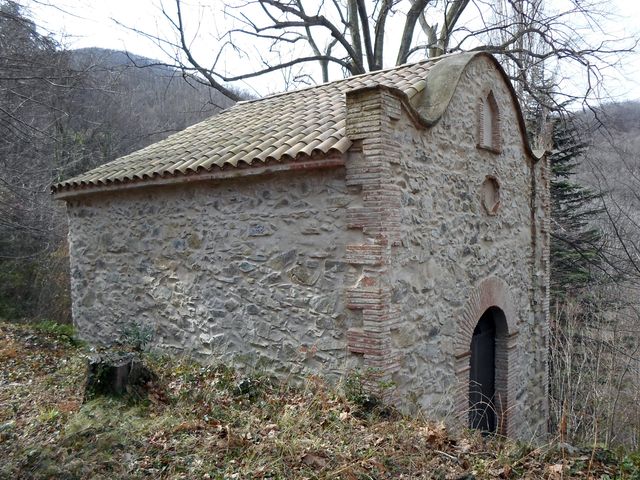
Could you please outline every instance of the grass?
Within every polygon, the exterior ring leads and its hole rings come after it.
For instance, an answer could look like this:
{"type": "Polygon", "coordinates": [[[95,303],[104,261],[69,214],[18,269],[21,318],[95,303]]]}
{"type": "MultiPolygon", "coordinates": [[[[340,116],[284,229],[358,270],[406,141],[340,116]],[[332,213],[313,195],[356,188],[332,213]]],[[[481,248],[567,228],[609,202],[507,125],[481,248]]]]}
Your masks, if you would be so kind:
{"type": "Polygon", "coordinates": [[[50,325],[20,326],[0,322],[0,478],[35,479],[243,479],[319,478],[372,479],[555,478],[640,479],[640,456],[583,450],[570,458],[550,444],[539,448],[495,438],[484,438],[472,432],[452,436],[443,426],[421,418],[404,416],[389,409],[377,409],[362,401],[357,383],[352,378],[345,389],[332,388],[316,377],[309,378],[304,388],[295,388],[263,378],[245,378],[226,366],[202,366],[188,360],[146,355],[145,360],[160,377],[145,400],[135,402],[104,397],[82,404],[87,348],[71,340],[70,331],[50,325]]]}

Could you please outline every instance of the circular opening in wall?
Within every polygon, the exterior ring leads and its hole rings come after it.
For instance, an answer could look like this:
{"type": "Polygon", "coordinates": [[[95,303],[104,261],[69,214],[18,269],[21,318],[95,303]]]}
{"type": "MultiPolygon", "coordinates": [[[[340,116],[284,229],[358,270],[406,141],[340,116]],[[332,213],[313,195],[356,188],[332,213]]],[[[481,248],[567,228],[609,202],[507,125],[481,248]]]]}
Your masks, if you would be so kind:
{"type": "Polygon", "coordinates": [[[497,179],[493,176],[486,176],[486,177],[482,185],[481,194],[483,207],[489,215],[496,215],[500,207],[500,185],[497,179]]]}

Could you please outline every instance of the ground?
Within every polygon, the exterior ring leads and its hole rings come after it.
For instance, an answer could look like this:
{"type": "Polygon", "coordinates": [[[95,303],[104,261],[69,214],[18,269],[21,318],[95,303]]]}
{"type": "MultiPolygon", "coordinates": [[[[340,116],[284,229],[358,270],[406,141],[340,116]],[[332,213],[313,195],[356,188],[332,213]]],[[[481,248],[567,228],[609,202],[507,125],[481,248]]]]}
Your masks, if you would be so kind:
{"type": "Polygon", "coordinates": [[[415,478],[435,479],[548,478],[640,479],[640,458],[596,448],[558,448],[557,438],[538,446],[495,438],[484,438],[473,432],[452,436],[443,426],[378,407],[361,392],[361,379],[356,374],[337,387],[326,386],[319,378],[309,378],[305,386],[296,388],[272,382],[258,373],[244,378],[226,366],[202,366],[185,359],[173,359],[146,354],[142,357],[160,377],[145,397],[99,398],[83,403],[88,347],[73,340],[71,329],[50,324],[23,326],[0,322],[0,479],[188,479],[331,478],[360,479],[415,478]]]}

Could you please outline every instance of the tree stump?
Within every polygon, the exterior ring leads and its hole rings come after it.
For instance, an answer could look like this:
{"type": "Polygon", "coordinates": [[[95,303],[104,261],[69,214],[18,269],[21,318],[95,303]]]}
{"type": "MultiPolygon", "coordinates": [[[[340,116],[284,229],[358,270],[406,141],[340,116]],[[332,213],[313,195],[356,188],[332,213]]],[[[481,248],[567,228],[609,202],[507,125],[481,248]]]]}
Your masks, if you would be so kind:
{"type": "Polygon", "coordinates": [[[145,365],[136,353],[108,352],[93,356],[88,359],[87,379],[85,387],[84,402],[88,401],[100,396],[106,396],[121,397],[127,395],[135,399],[140,399],[146,397],[150,385],[157,381],[157,375],[145,365]]]}

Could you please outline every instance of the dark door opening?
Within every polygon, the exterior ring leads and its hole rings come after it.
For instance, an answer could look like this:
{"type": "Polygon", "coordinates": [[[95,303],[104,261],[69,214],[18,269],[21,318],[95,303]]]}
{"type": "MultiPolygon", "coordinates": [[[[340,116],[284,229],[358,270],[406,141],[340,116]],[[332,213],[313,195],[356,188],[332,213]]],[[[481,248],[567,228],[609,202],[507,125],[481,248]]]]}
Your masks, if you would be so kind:
{"type": "Polygon", "coordinates": [[[485,432],[496,432],[495,382],[496,319],[494,309],[490,308],[484,313],[478,322],[473,333],[471,345],[469,397],[469,404],[470,410],[469,417],[470,427],[485,432]]]}

